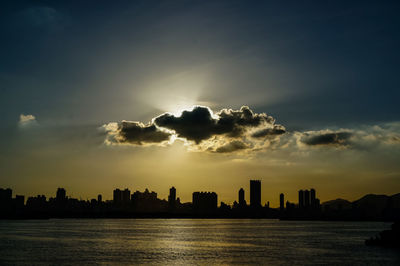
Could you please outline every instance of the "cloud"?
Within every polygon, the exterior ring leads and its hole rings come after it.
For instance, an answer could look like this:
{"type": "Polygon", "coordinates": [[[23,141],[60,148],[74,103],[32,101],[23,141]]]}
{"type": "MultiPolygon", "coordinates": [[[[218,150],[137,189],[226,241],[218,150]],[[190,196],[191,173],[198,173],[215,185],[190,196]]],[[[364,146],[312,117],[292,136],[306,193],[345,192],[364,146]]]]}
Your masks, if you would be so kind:
{"type": "Polygon", "coordinates": [[[342,146],[346,146],[350,144],[350,139],[353,135],[353,133],[349,132],[328,132],[328,133],[319,131],[315,132],[304,133],[302,138],[301,139],[302,142],[308,145],[329,145],[342,146]]]}
{"type": "Polygon", "coordinates": [[[179,139],[184,141],[194,150],[205,150],[213,152],[231,152],[258,147],[268,144],[273,139],[286,132],[284,126],[276,124],[274,118],[264,113],[254,113],[248,106],[242,106],[239,110],[223,109],[214,114],[208,107],[200,106],[195,106],[190,110],[185,110],[178,116],[169,113],[165,113],[152,119],[151,122],[145,125],[139,122],[133,122],[124,121],[120,123],[110,123],[103,126],[108,135],[107,143],[112,144],[132,144],[136,145],[151,144],[164,144],[172,139],[179,139]]]}
{"type": "MultiPolygon", "coordinates": [[[[263,113],[259,114],[254,113],[248,106],[242,106],[239,110],[223,109],[214,115],[208,107],[197,106],[189,111],[183,111],[179,117],[167,113],[160,116],[155,119],[154,122],[157,126],[166,128],[175,131],[178,137],[193,141],[197,144],[214,136],[219,135],[225,135],[228,137],[235,138],[244,136],[250,129],[262,128],[262,130],[274,129],[274,124],[275,120],[270,116],[263,113]]],[[[284,130],[284,126],[278,126],[284,130]]]]}
{"type": "Polygon", "coordinates": [[[178,137],[183,138],[194,141],[198,144],[203,140],[210,138],[212,135],[216,133],[217,127],[216,119],[213,118],[209,109],[205,107],[196,107],[190,111],[183,111],[181,116],[177,117],[171,114],[166,113],[154,119],[154,122],[157,126],[170,129],[175,131],[178,137]]]}
{"type": "Polygon", "coordinates": [[[387,149],[392,148],[398,149],[400,145],[400,122],[393,122],[379,125],[368,125],[360,126],[350,129],[344,129],[334,130],[328,129],[316,131],[299,132],[295,132],[291,134],[294,139],[298,147],[303,149],[307,147],[312,147],[341,148],[361,150],[368,151],[381,148],[387,149]]]}
{"type": "Polygon", "coordinates": [[[169,140],[172,134],[167,132],[162,131],[153,124],[144,125],[143,123],[130,121],[123,121],[120,123],[110,123],[103,126],[109,137],[108,139],[109,143],[122,143],[140,145],[149,144],[162,143],[169,140]]]}
{"type": "Polygon", "coordinates": [[[328,129],[299,132],[288,132],[283,125],[276,124],[274,118],[264,113],[256,113],[246,106],[242,106],[239,110],[223,109],[214,113],[210,108],[203,106],[195,106],[191,109],[183,111],[180,115],[174,115],[170,113],[164,113],[154,118],[147,124],[135,121],[112,122],[102,127],[107,135],[105,143],[116,145],[138,145],[142,146],[151,145],[167,146],[177,140],[183,141],[189,151],[205,151],[215,153],[247,153],[259,151],[268,151],[278,150],[292,152],[321,149],[341,150],[346,149],[369,150],[392,147],[396,149],[400,146],[400,123],[395,122],[379,125],[365,126],[349,129],[328,129]]]}
{"type": "Polygon", "coordinates": [[[286,132],[285,128],[281,125],[274,125],[274,127],[272,128],[268,128],[264,129],[254,132],[251,136],[254,138],[260,138],[268,136],[274,136],[283,134],[286,132]]]}
{"type": "Polygon", "coordinates": [[[400,135],[396,135],[398,136],[389,136],[386,141],[387,144],[400,144],[400,135]]]}
{"type": "Polygon", "coordinates": [[[34,115],[30,114],[26,115],[22,114],[20,114],[19,121],[19,126],[24,127],[30,126],[37,125],[36,117],[34,115]]]}

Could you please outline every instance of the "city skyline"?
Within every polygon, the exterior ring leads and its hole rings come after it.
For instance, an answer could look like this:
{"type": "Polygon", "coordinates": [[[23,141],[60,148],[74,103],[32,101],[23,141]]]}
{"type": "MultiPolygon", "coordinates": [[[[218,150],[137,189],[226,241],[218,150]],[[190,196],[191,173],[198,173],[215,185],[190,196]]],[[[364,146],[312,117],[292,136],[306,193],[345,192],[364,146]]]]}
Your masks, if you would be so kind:
{"type": "Polygon", "coordinates": [[[182,202],[177,195],[177,190],[173,185],[169,190],[168,199],[159,199],[157,192],[146,190],[142,191],[132,191],[128,188],[122,189],[115,187],[112,200],[104,200],[101,194],[91,200],[81,200],[67,196],[65,188],[57,188],[56,197],[47,197],[43,195],[39,195],[25,199],[24,195],[13,195],[12,190],[0,188],[0,219],[29,219],[70,218],[211,218],[256,218],[290,220],[390,220],[399,218],[400,198],[400,193],[391,196],[369,194],[353,202],[342,199],[333,200],[321,203],[314,188],[298,190],[298,203],[285,200],[284,192],[279,194],[279,208],[271,207],[270,202],[261,203],[261,180],[249,180],[250,186],[250,201],[248,205],[244,198],[245,192],[243,188],[238,189],[238,198],[231,204],[218,199],[218,194],[214,191],[193,191],[191,202],[182,202]]]}
{"type": "MultiPolygon", "coordinates": [[[[54,197],[42,194],[23,195],[16,193],[10,188],[0,188],[2,197],[11,199],[14,195],[14,199],[25,204],[28,199],[42,197],[49,200],[58,198],[71,199],[90,202],[94,200],[98,202],[112,202],[115,204],[127,204],[134,200],[134,194],[139,196],[143,193],[154,199],[165,201],[169,203],[174,202],[178,202],[183,204],[188,203],[192,203],[200,196],[204,195],[215,194],[215,202],[216,206],[227,205],[232,207],[236,205],[241,206],[246,206],[254,208],[265,207],[276,209],[286,209],[288,205],[301,209],[314,208],[321,205],[323,201],[316,197],[316,189],[312,188],[306,189],[301,188],[301,189],[297,191],[297,198],[294,200],[288,200],[293,198],[291,197],[287,197],[287,192],[282,192],[277,195],[277,204],[272,203],[269,201],[262,202],[261,198],[262,192],[261,180],[250,180],[248,193],[243,187],[237,190],[237,198],[230,202],[220,198],[216,192],[203,190],[199,191],[193,191],[191,194],[191,200],[187,201],[181,199],[177,193],[177,189],[173,186],[169,188],[169,193],[166,198],[164,197],[157,197],[160,195],[157,192],[150,190],[146,187],[142,192],[139,190],[132,190],[128,187],[124,188],[116,188],[112,190],[112,198],[104,198],[102,194],[97,194],[97,197],[82,199],[82,197],[76,198],[66,193],[66,189],[62,187],[58,187],[54,197]],[[248,199],[246,200],[246,194],[248,195],[248,199]]],[[[343,201],[348,201],[348,199],[338,198],[325,201],[326,202],[343,201]]],[[[380,196],[399,196],[400,192],[392,195],[377,195],[380,196]]],[[[374,195],[376,194],[370,193],[369,195],[374,195]]]]}

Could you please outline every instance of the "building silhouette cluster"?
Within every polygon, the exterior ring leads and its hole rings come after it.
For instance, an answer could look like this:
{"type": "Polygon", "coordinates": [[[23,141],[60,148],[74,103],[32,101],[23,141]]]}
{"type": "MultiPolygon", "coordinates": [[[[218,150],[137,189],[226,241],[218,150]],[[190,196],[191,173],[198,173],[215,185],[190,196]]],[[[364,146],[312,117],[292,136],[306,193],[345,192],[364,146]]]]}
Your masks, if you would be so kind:
{"type": "Polygon", "coordinates": [[[116,205],[121,205],[128,204],[131,200],[131,192],[127,187],[125,190],[115,189],[113,192],[113,203],[116,205]]]}
{"type": "Polygon", "coordinates": [[[109,218],[128,217],[191,217],[256,218],[303,219],[383,219],[395,217],[394,213],[400,213],[400,206],[390,199],[384,214],[366,216],[364,211],[358,207],[361,203],[353,204],[350,213],[349,208],[343,209],[332,209],[333,203],[322,208],[320,201],[316,196],[316,189],[298,190],[298,204],[286,201],[283,193],[279,193],[279,208],[269,208],[269,201],[262,207],[261,194],[261,180],[250,180],[250,205],[245,201],[245,191],[242,187],[238,191],[238,200],[231,205],[221,202],[218,207],[218,196],[216,192],[192,192],[192,202],[181,203],[175,187],[170,188],[167,200],[159,199],[156,192],[147,190],[131,192],[128,188],[122,189],[116,188],[113,192],[113,199],[104,201],[102,195],[98,195],[97,199],[83,200],[68,197],[65,188],[58,188],[54,197],[46,198],[45,194],[30,197],[25,201],[25,196],[17,195],[13,198],[11,189],[0,189],[0,218],[50,218],[55,217],[59,218],[78,217],[109,218]]]}
{"type": "Polygon", "coordinates": [[[298,191],[298,204],[292,203],[286,200],[286,208],[285,206],[284,195],[285,194],[281,193],[279,199],[280,205],[279,209],[281,214],[279,218],[294,219],[308,219],[312,218],[317,219],[321,218],[322,216],[320,201],[316,196],[316,190],[312,188],[309,190],[304,190],[302,189],[298,191]]]}
{"type": "Polygon", "coordinates": [[[298,205],[300,209],[314,209],[319,208],[320,203],[319,199],[316,198],[316,193],[315,189],[311,189],[309,190],[300,190],[299,193],[299,198],[298,205]]]}

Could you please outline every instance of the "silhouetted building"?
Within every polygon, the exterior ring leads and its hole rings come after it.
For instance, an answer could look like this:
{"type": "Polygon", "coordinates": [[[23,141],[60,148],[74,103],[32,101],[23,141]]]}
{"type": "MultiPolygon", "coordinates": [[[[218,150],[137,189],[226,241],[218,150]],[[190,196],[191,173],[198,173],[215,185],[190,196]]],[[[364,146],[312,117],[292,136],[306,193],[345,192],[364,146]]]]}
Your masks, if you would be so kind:
{"type": "Polygon", "coordinates": [[[310,191],[310,202],[312,207],[315,208],[317,206],[316,201],[316,193],[315,189],[312,188],[310,191]]]}
{"type": "Polygon", "coordinates": [[[35,197],[29,197],[26,204],[27,208],[31,211],[41,212],[46,210],[47,209],[47,205],[46,196],[42,195],[38,195],[35,197]]]}
{"type": "Polygon", "coordinates": [[[170,190],[168,198],[169,207],[170,209],[174,209],[176,205],[176,191],[175,187],[171,187],[170,190]]]}
{"type": "Polygon", "coordinates": [[[0,188],[0,202],[4,202],[11,201],[12,197],[12,190],[10,188],[4,189],[0,188]]]}
{"type": "Polygon", "coordinates": [[[126,204],[130,203],[131,197],[131,191],[127,188],[123,191],[122,192],[122,201],[125,205],[126,204]]]}
{"type": "Polygon", "coordinates": [[[299,190],[298,197],[299,195],[298,199],[299,198],[298,204],[299,208],[304,208],[304,192],[303,190],[299,190]]]}
{"type": "Polygon", "coordinates": [[[157,193],[153,191],[151,192],[146,188],[144,192],[137,191],[132,194],[131,198],[133,206],[136,211],[145,212],[157,211],[161,211],[163,207],[161,202],[162,201],[157,198],[157,193]]]}
{"type": "Polygon", "coordinates": [[[144,192],[137,191],[133,193],[131,198],[133,202],[134,201],[138,201],[136,200],[143,201],[152,201],[157,200],[157,193],[153,191],[151,192],[146,188],[144,192]]]}
{"type": "Polygon", "coordinates": [[[304,193],[304,207],[309,208],[310,206],[310,192],[309,190],[305,190],[304,193]]]}
{"type": "Polygon", "coordinates": [[[12,191],[10,188],[4,189],[0,188],[0,218],[3,214],[8,213],[12,210],[12,191]]]}
{"type": "Polygon", "coordinates": [[[125,190],[115,189],[113,192],[113,201],[115,205],[122,205],[122,204],[126,205],[130,203],[131,201],[131,192],[127,187],[125,190]]]}
{"type": "Polygon", "coordinates": [[[56,199],[58,202],[62,202],[66,200],[66,190],[63,188],[58,188],[56,194],[56,199]]]}
{"type": "Polygon", "coordinates": [[[250,180],[250,206],[255,207],[261,207],[261,181],[259,180],[250,180]]]}
{"type": "Polygon", "coordinates": [[[119,189],[115,189],[113,192],[113,203],[116,204],[121,204],[122,202],[122,191],[119,189]]]}
{"type": "Polygon", "coordinates": [[[58,188],[56,194],[55,202],[53,198],[49,203],[51,208],[56,208],[57,213],[58,212],[62,212],[66,207],[67,203],[66,190],[63,188],[58,188]]]}
{"type": "Polygon", "coordinates": [[[219,213],[226,215],[230,215],[229,214],[231,210],[231,206],[223,202],[221,202],[219,209],[219,213]]]}
{"type": "Polygon", "coordinates": [[[24,202],[25,197],[22,195],[16,195],[15,200],[14,198],[15,202],[15,206],[18,208],[20,208],[24,206],[25,200],[24,202]]]}
{"type": "Polygon", "coordinates": [[[97,202],[100,203],[102,202],[102,196],[100,193],[97,197],[97,202]]]}
{"type": "Polygon", "coordinates": [[[280,195],[280,210],[283,211],[284,209],[284,195],[282,192],[280,195]]]}
{"type": "Polygon", "coordinates": [[[213,212],[217,209],[217,205],[218,201],[217,198],[217,194],[214,192],[194,192],[192,196],[192,202],[193,210],[196,212],[213,212]]]}
{"type": "Polygon", "coordinates": [[[286,210],[291,210],[295,209],[295,203],[290,203],[288,200],[286,203],[286,210]]]}
{"type": "Polygon", "coordinates": [[[245,192],[243,188],[242,187],[239,191],[239,206],[244,206],[246,205],[245,196],[245,192]]]}

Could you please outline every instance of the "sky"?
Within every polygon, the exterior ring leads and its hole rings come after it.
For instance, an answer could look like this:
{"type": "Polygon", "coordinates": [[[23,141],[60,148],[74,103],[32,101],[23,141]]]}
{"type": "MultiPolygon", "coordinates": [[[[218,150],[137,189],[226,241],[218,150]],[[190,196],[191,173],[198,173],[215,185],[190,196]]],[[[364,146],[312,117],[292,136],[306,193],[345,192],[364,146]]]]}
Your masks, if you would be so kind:
{"type": "Polygon", "coordinates": [[[290,1],[283,3],[275,1],[87,1],[1,1],[0,6],[0,159],[0,187],[11,187],[14,194],[55,196],[56,187],[65,187],[69,196],[86,199],[102,194],[104,199],[111,199],[113,188],[129,188],[133,191],[148,189],[158,192],[159,198],[166,198],[170,187],[175,186],[182,201],[190,201],[193,191],[216,191],[220,201],[231,203],[237,199],[239,189],[243,187],[249,201],[249,179],[262,180],[262,201],[277,207],[281,191],[289,201],[297,202],[297,190],[315,188],[321,201],[342,198],[353,200],[370,193],[391,195],[400,192],[400,89],[399,61],[400,33],[399,3],[392,1],[290,1]]]}

